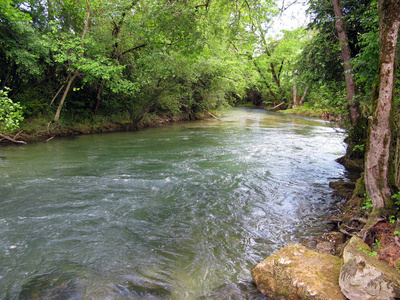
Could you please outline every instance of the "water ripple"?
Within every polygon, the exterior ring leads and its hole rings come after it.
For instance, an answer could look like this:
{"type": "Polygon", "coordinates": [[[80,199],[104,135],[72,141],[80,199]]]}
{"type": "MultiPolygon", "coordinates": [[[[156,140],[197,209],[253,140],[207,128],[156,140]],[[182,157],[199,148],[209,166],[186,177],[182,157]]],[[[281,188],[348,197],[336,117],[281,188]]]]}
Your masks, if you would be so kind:
{"type": "Polygon", "coordinates": [[[321,121],[268,113],[260,110],[238,109],[230,111],[220,123],[214,120],[179,124],[137,132],[87,136],[52,141],[48,143],[4,150],[0,162],[3,174],[0,183],[2,193],[0,217],[0,299],[22,299],[34,294],[36,288],[46,289],[55,295],[69,295],[75,299],[202,299],[221,299],[218,294],[230,299],[226,289],[243,297],[253,292],[249,280],[251,266],[287,243],[296,242],[304,236],[322,233],[326,227],[325,220],[337,200],[331,195],[328,185],[329,178],[343,178],[343,169],[334,160],[344,149],[341,135],[321,121]],[[45,288],[46,282],[57,282],[55,286],[45,288]]]}

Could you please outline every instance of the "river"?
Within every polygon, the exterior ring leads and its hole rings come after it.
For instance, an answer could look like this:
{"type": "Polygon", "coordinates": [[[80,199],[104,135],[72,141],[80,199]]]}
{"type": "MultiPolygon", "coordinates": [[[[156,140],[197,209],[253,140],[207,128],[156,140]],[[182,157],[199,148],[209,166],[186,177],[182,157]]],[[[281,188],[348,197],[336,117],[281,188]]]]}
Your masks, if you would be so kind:
{"type": "Polygon", "coordinates": [[[242,299],[258,298],[252,289],[250,268],[285,245],[309,236],[320,234],[327,230],[326,219],[339,199],[332,197],[328,182],[346,177],[345,169],[334,160],[345,153],[344,135],[339,129],[324,121],[294,116],[289,116],[248,108],[235,108],[227,111],[220,122],[214,119],[169,125],[132,132],[101,134],[55,139],[45,143],[0,148],[0,299],[224,299],[231,295],[242,299]]]}

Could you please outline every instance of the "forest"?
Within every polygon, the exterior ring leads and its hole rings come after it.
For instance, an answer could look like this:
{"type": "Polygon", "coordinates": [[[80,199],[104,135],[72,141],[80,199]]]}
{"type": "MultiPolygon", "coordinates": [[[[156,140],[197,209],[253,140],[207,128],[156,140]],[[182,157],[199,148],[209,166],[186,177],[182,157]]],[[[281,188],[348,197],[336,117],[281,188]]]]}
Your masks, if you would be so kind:
{"type": "Polygon", "coordinates": [[[139,128],[160,120],[192,120],[228,106],[252,105],[295,113],[306,113],[318,116],[331,116],[346,129],[348,146],[346,161],[361,161],[361,167],[365,170],[356,187],[358,205],[368,207],[371,213],[361,232],[365,237],[377,222],[385,220],[395,224],[400,215],[400,93],[397,74],[399,54],[397,41],[400,21],[400,4],[393,0],[318,0],[296,1],[252,0],[68,0],[28,1],[0,0],[0,136],[2,140],[23,143],[22,135],[67,128],[93,132],[112,123],[139,128]],[[293,30],[283,30],[278,34],[271,35],[272,23],[292,5],[301,3],[307,7],[308,24],[293,30]]]}

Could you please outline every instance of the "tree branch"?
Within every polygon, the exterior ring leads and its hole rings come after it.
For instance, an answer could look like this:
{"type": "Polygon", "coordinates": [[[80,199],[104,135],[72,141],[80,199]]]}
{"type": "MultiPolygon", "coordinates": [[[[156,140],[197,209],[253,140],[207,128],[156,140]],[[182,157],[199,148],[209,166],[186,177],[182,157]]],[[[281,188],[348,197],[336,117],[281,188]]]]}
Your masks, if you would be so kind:
{"type": "Polygon", "coordinates": [[[10,141],[14,143],[21,144],[27,144],[26,142],[22,141],[15,140],[15,139],[6,135],[7,134],[0,133],[0,137],[2,137],[2,138],[10,141]]]}
{"type": "Polygon", "coordinates": [[[195,6],[195,9],[197,9],[201,7],[205,7],[207,11],[210,3],[210,0],[207,0],[205,4],[202,4],[195,6]]]}
{"type": "Polygon", "coordinates": [[[122,52],[121,56],[122,56],[130,52],[132,52],[139,49],[147,46],[147,44],[144,44],[140,45],[130,49],[123,52],[122,52]]]}

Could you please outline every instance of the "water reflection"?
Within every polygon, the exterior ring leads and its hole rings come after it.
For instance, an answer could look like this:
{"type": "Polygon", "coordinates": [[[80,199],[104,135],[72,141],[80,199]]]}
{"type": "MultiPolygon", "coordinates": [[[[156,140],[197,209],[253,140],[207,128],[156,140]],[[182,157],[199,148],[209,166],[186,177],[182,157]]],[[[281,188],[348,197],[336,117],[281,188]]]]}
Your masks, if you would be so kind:
{"type": "Polygon", "coordinates": [[[324,219],[334,207],[335,201],[328,187],[329,178],[343,178],[343,168],[334,161],[344,151],[343,136],[322,121],[267,113],[261,110],[235,109],[228,112],[221,122],[212,120],[154,128],[137,132],[95,135],[55,140],[45,143],[1,149],[0,171],[1,209],[0,214],[0,298],[5,299],[22,299],[29,293],[47,282],[49,286],[48,295],[63,295],[65,288],[74,297],[85,299],[215,299],[228,291],[226,299],[233,295],[247,299],[258,299],[250,279],[250,267],[289,242],[295,242],[305,236],[319,234],[326,229],[324,219]]]}

